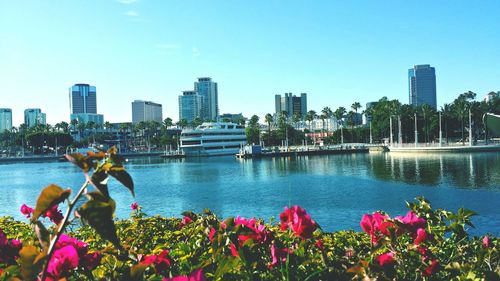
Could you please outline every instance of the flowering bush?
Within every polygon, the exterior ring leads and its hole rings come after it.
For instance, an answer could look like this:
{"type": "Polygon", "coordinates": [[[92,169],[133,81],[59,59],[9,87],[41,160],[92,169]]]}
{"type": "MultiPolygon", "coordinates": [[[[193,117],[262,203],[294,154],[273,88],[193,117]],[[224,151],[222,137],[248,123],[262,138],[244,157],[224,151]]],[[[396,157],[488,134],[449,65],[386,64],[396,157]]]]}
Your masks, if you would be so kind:
{"type": "Polygon", "coordinates": [[[69,196],[69,192],[51,185],[43,190],[34,208],[24,205],[19,209],[30,221],[30,225],[8,218],[0,218],[0,280],[191,280],[350,280],[354,279],[377,280],[499,280],[499,240],[496,236],[469,237],[466,230],[472,226],[470,219],[475,213],[461,208],[455,213],[440,209],[434,210],[424,198],[418,198],[415,202],[407,203],[409,210],[404,216],[392,217],[381,211],[363,215],[360,221],[362,232],[348,231],[325,233],[304,209],[298,206],[285,207],[278,224],[265,222],[259,219],[238,217],[222,219],[207,210],[200,214],[185,212],[182,219],[147,216],[138,203],[133,203],[131,219],[115,220],[111,219],[115,206],[105,186],[107,175],[114,176],[133,192],[130,177],[125,174],[119,158],[112,150],[104,155],[71,156],[76,164],[83,169],[87,180],[78,194],[86,194],[89,200],[77,210],[75,218],[81,218],[83,222],[68,219],[76,199],[70,200],[64,216],[59,210],[60,204],[69,196]],[[47,228],[38,218],[47,218],[54,224],[47,228]],[[87,184],[94,185],[98,191],[86,192],[87,184]],[[87,174],[92,167],[94,174],[87,174]]]}

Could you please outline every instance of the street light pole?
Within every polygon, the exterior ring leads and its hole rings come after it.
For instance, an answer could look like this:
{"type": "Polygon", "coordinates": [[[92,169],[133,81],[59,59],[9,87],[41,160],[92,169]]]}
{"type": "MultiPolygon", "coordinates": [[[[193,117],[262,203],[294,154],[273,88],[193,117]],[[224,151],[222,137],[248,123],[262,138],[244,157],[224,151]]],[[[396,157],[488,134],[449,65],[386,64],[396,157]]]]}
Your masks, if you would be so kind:
{"type": "Polygon", "coordinates": [[[372,131],[372,124],[371,120],[369,124],[370,126],[370,144],[374,143],[373,142],[372,131]]]}
{"type": "Polygon", "coordinates": [[[398,117],[398,144],[401,148],[402,142],[402,136],[401,119],[399,114],[398,117]]]}
{"type": "Polygon", "coordinates": [[[415,112],[414,117],[414,122],[415,126],[414,124],[415,129],[414,134],[415,134],[414,138],[415,136],[415,147],[419,146],[418,145],[418,137],[417,122],[417,115],[415,112]]]}
{"type": "Polygon", "coordinates": [[[390,146],[394,145],[393,144],[393,134],[392,119],[392,114],[390,117],[390,146]]]}
{"type": "Polygon", "coordinates": [[[439,147],[443,146],[442,145],[442,123],[441,125],[442,121],[441,123],[442,116],[440,111],[439,113],[439,147]]]}
{"type": "Polygon", "coordinates": [[[471,115],[471,110],[469,107],[469,146],[472,146],[472,130],[471,115]]]}

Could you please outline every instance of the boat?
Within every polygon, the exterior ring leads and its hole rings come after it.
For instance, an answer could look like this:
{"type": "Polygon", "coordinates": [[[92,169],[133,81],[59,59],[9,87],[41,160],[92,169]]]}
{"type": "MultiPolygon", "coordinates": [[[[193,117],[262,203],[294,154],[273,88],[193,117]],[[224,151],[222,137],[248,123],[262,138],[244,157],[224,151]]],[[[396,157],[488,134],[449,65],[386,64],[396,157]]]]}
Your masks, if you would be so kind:
{"type": "Polygon", "coordinates": [[[230,155],[234,155],[239,152],[239,149],[244,146],[247,142],[244,126],[228,122],[205,122],[194,129],[182,130],[180,138],[180,148],[186,156],[207,156],[230,155]]]}

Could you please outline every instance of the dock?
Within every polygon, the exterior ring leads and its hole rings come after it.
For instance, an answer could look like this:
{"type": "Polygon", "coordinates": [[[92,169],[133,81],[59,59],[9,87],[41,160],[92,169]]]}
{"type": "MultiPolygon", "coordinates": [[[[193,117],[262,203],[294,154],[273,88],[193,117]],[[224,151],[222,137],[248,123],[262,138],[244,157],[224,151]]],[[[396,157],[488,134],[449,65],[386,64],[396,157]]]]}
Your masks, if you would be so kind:
{"type": "Polygon", "coordinates": [[[236,158],[241,159],[245,159],[267,157],[299,157],[303,156],[326,155],[348,154],[359,153],[369,153],[369,147],[364,145],[337,145],[339,146],[317,147],[309,147],[311,148],[298,147],[286,149],[280,149],[276,148],[275,150],[262,150],[257,153],[252,153],[251,149],[249,150],[242,149],[240,153],[236,154],[236,158]]]}

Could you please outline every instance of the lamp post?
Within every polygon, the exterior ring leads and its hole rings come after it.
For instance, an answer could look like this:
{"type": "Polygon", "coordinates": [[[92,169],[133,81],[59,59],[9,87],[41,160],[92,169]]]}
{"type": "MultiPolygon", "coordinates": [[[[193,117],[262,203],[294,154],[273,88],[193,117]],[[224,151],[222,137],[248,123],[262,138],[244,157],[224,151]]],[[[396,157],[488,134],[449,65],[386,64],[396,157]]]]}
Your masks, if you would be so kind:
{"type": "Polygon", "coordinates": [[[442,126],[441,122],[442,124],[441,119],[442,119],[441,112],[439,112],[439,147],[443,146],[442,145],[442,126]]]}
{"type": "Polygon", "coordinates": [[[402,136],[401,119],[399,114],[398,116],[398,146],[400,146],[401,148],[402,142],[402,136]]]}
{"type": "Polygon", "coordinates": [[[469,107],[469,146],[472,146],[472,129],[471,110],[469,107]]]}
{"type": "Polygon", "coordinates": [[[371,120],[369,124],[370,126],[370,132],[369,130],[370,134],[370,144],[374,143],[373,142],[372,131],[372,123],[371,120]]]}
{"type": "Polygon", "coordinates": [[[390,141],[389,145],[392,146],[393,144],[393,134],[392,119],[392,114],[390,117],[390,141]]]}
{"type": "Polygon", "coordinates": [[[414,117],[414,122],[415,126],[414,124],[415,129],[414,133],[415,143],[415,147],[419,146],[418,145],[418,137],[417,122],[417,115],[415,112],[414,117]]]}

